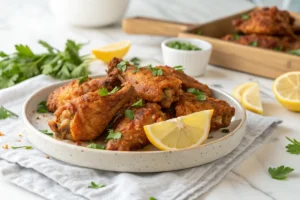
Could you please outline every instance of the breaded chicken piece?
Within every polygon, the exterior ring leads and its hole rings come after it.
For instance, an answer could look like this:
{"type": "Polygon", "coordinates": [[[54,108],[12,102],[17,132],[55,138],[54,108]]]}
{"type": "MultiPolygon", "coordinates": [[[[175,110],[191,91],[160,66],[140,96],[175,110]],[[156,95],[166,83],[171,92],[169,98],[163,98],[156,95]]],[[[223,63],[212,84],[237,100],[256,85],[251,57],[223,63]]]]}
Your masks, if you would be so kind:
{"type": "Polygon", "coordinates": [[[158,103],[165,108],[169,108],[171,104],[179,99],[179,97],[182,93],[181,85],[182,81],[177,78],[167,74],[158,75],[154,75],[153,72],[156,68],[144,67],[138,69],[134,66],[128,63],[125,72],[118,70],[118,65],[123,59],[114,58],[108,65],[108,73],[109,77],[118,77],[121,82],[126,82],[132,85],[137,93],[139,97],[145,100],[158,103]]]}
{"type": "Polygon", "coordinates": [[[107,78],[108,77],[104,77],[102,78],[97,78],[93,79],[89,78],[84,82],[80,84],[79,85],[79,80],[75,80],[71,82],[70,83],[56,89],[49,95],[47,102],[47,107],[50,112],[54,112],[60,107],[69,102],[73,99],[89,92],[93,92],[101,88],[107,88],[108,90],[112,90],[113,88],[119,84],[120,84],[118,80],[111,77],[107,78]]]}
{"type": "Polygon", "coordinates": [[[213,131],[229,126],[231,122],[231,120],[235,113],[235,109],[232,107],[226,102],[225,101],[211,98],[208,98],[204,101],[197,101],[196,96],[190,93],[184,93],[180,98],[178,102],[176,102],[175,107],[176,113],[176,117],[183,116],[204,110],[207,110],[214,109],[214,111],[211,122],[211,129],[209,130],[213,131]]]}
{"type": "Polygon", "coordinates": [[[165,114],[161,111],[161,107],[155,103],[147,103],[144,107],[138,108],[133,108],[132,110],[134,113],[134,120],[127,119],[129,118],[124,117],[118,122],[114,128],[115,132],[120,132],[122,135],[120,139],[110,140],[107,144],[106,150],[129,151],[139,149],[144,147],[150,143],[144,131],[143,126],[147,125],[166,120],[167,118],[165,114]]]}
{"type": "Polygon", "coordinates": [[[233,20],[232,23],[236,30],[242,32],[246,34],[250,34],[257,33],[255,34],[274,35],[283,35],[290,36],[294,38],[298,38],[294,33],[293,26],[295,19],[286,11],[281,11],[276,7],[266,8],[256,9],[251,12],[247,15],[243,15],[241,18],[233,20]]]}
{"type": "Polygon", "coordinates": [[[128,84],[121,89],[115,93],[104,96],[100,96],[97,91],[88,93],[74,99],[73,99],[68,103],[62,106],[54,113],[55,119],[49,121],[48,123],[50,127],[54,132],[56,137],[63,139],[67,139],[75,141],[85,141],[94,139],[100,135],[106,128],[109,123],[117,113],[122,112],[131,104],[136,101],[136,96],[134,90],[132,86],[128,84]]]}

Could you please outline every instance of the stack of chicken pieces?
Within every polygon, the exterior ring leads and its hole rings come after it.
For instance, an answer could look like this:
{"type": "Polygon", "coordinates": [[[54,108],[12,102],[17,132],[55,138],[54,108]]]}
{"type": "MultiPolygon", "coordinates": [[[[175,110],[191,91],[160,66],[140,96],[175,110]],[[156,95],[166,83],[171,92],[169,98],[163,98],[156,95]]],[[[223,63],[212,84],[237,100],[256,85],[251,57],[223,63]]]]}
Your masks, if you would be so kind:
{"type": "Polygon", "coordinates": [[[292,50],[300,49],[300,42],[299,37],[295,34],[299,32],[299,26],[295,26],[295,18],[290,15],[288,11],[280,11],[277,7],[273,7],[269,8],[268,7],[264,8],[258,8],[247,14],[242,15],[241,17],[232,21],[232,24],[238,32],[237,34],[228,34],[221,39],[228,41],[234,42],[239,44],[246,45],[254,46],[272,50],[279,51],[288,52],[292,50]]]}
{"type": "Polygon", "coordinates": [[[54,119],[50,120],[48,124],[55,133],[55,136],[60,139],[68,139],[74,141],[85,141],[94,140],[102,134],[106,134],[108,127],[122,134],[121,138],[109,140],[106,146],[107,150],[129,151],[141,149],[149,144],[149,141],[144,133],[143,126],[204,110],[213,109],[214,112],[211,123],[211,132],[230,125],[235,109],[226,102],[213,98],[212,92],[208,86],[199,82],[186,74],[182,71],[178,71],[171,67],[166,66],[148,67],[138,67],[133,65],[128,62],[118,58],[114,58],[109,63],[106,77],[93,79],[89,78],[84,82],[80,83],[76,80],[53,91],[48,98],[47,105],[49,111],[54,112],[54,119]],[[206,96],[205,100],[199,101],[194,94],[186,92],[190,88],[194,88],[204,93],[206,96]],[[120,87],[118,91],[109,93],[105,96],[100,96],[98,92],[101,87],[111,91],[116,87],[120,87]],[[130,119],[124,116],[124,111],[129,108],[134,112],[134,118],[130,119]],[[138,101],[142,101],[142,106],[136,107],[131,106],[138,101]],[[152,73],[154,69],[161,70],[159,74],[152,73]]]}

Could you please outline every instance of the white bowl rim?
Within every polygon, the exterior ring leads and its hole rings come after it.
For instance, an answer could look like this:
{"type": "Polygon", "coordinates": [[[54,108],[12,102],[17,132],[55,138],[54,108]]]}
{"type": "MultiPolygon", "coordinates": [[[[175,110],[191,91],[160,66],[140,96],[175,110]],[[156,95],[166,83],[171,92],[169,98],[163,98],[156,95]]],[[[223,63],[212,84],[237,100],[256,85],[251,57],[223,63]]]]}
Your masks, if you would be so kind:
{"type": "Polygon", "coordinates": [[[212,48],[212,44],[204,40],[195,38],[187,38],[174,37],[166,39],[161,43],[161,47],[164,48],[168,49],[170,52],[170,50],[175,52],[179,52],[187,54],[188,53],[193,54],[198,53],[198,54],[203,52],[210,51],[212,48]],[[173,41],[180,41],[193,42],[197,43],[198,42],[203,43],[209,47],[205,48],[201,48],[200,46],[196,45],[198,47],[202,49],[200,50],[183,50],[172,48],[167,46],[166,43],[170,42],[173,41]]]}

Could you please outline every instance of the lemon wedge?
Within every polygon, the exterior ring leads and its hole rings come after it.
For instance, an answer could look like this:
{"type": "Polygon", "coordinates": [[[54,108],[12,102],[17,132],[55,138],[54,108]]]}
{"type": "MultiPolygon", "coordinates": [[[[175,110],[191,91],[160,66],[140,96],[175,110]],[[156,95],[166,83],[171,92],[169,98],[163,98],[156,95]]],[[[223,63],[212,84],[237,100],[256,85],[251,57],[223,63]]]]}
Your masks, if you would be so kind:
{"type": "Polygon", "coordinates": [[[254,82],[247,82],[249,83],[245,83],[238,86],[234,89],[233,93],[233,97],[239,101],[241,102],[243,93],[249,88],[256,83],[254,82]]]}
{"type": "Polygon", "coordinates": [[[246,90],[243,93],[241,101],[244,108],[250,111],[254,112],[258,114],[262,114],[263,113],[263,109],[260,96],[259,85],[256,83],[255,83],[246,90]]]}
{"type": "Polygon", "coordinates": [[[131,44],[131,42],[126,40],[127,41],[116,42],[118,43],[113,43],[109,45],[95,49],[92,50],[93,55],[98,59],[99,59],[105,62],[109,62],[113,57],[123,58],[127,53],[130,48],[131,44]]]}
{"type": "Polygon", "coordinates": [[[275,95],[278,101],[286,108],[293,111],[300,111],[300,71],[295,71],[297,72],[289,72],[282,75],[275,79],[275,80],[273,84],[273,92],[275,95]]]}
{"type": "Polygon", "coordinates": [[[193,147],[198,146],[206,141],[209,133],[210,129],[211,118],[213,114],[213,110],[205,110],[188,115],[149,125],[144,126],[144,130],[150,142],[157,148],[161,150],[175,150],[189,148],[193,147]]]}

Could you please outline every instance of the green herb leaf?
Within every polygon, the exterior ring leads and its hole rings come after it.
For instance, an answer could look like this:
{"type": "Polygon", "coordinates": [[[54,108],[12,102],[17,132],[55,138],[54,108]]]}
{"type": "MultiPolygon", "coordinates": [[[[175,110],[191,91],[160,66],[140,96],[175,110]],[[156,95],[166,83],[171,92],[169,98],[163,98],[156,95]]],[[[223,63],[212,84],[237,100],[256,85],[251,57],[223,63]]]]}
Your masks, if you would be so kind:
{"type": "Polygon", "coordinates": [[[99,149],[104,150],[106,147],[103,145],[98,144],[94,143],[91,143],[86,146],[88,148],[99,149]]]}
{"type": "Polygon", "coordinates": [[[7,57],[8,57],[8,54],[7,54],[2,51],[0,51],[0,57],[4,57],[2,58],[7,57]]]}
{"type": "Polygon", "coordinates": [[[258,46],[258,42],[256,41],[251,41],[250,44],[250,46],[257,47],[258,46]]]}
{"type": "Polygon", "coordinates": [[[173,68],[177,71],[183,71],[184,70],[183,66],[177,65],[179,66],[174,66],[173,68]]]}
{"type": "Polygon", "coordinates": [[[141,99],[139,100],[130,106],[135,107],[142,107],[143,105],[143,100],[141,99]]]}
{"type": "Polygon", "coordinates": [[[78,82],[79,86],[80,85],[86,81],[88,80],[88,76],[84,76],[80,78],[78,82]]]}
{"type": "Polygon", "coordinates": [[[288,144],[286,147],[288,153],[289,151],[289,153],[299,155],[300,153],[300,142],[295,139],[293,140],[287,137],[286,137],[291,143],[292,144],[288,144]]]}
{"type": "Polygon", "coordinates": [[[108,136],[107,136],[105,141],[109,141],[111,139],[120,139],[122,136],[123,135],[119,132],[114,132],[114,130],[113,129],[109,129],[108,132],[109,133],[108,136]]]}
{"type": "Polygon", "coordinates": [[[92,181],[90,186],[88,186],[88,188],[97,189],[105,187],[105,185],[103,184],[97,184],[93,182],[92,181]]]}
{"type": "Polygon", "coordinates": [[[37,42],[47,49],[49,53],[54,53],[54,50],[57,50],[51,46],[51,45],[46,42],[42,40],[40,40],[37,42]]]}
{"type": "Polygon", "coordinates": [[[281,46],[277,46],[279,47],[275,47],[274,50],[277,51],[282,51],[283,49],[283,47],[281,46]]]}
{"type": "Polygon", "coordinates": [[[196,95],[196,99],[199,101],[205,101],[206,99],[206,95],[202,92],[199,90],[195,88],[190,88],[186,91],[192,94],[196,95]]]}
{"type": "Polygon", "coordinates": [[[222,133],[229,133],[230,132],[229,129],[222,129],[222,133]]]}
{"type": "Polygon", "coordinates": [[[180,50],[185,50],[189,51],[196,50],[200,50],[202,49],[188,42],[173,41],[171,42],[166,43],[166,47],[167,45],[168,47],[180,50]]]}
{"type": "Polygon", "coordinates": [[[294,171],[294,169],[289,167],[279,166],[281,167],[273,168],[270,167],[268,170],[269,173],[273,179],[282,180],[286,179],[289,174],[293,171],[294,171]]]}
{"type": "Polygon", "coordinates": [[[126,111],[125,109],[125,117],[126,117],[131,120],[135,119],[134,118],[134,112],[131,110],[127,109],[126,111]]]}
{"type": "Polygon", "coordinates": [[[12,117],[17,117],[19,116],[14,113],[8,110],[2,106],[0,104],[0,120],[3,119],[9,118],[12,117]]]}
{"type": "Polygon", "coordinates": [[[15,45],[15,49],[16,49],[18,55],[20,56],[29,57],[33,57],[34,55],[30,48],[26,45],[25,45],[19,44],[21,45],[15,45]]]}
{"type": "Polygon", "coordinates": [[[195,33],[198,35],[202,35],[204,33],[200,30],[199,30],[195,33]]]}
{"type": "Polygon", "coordinates": [[[49,130],[41,130],[39,131],[49,136],[53,136],[53,133],[48,131],[49,130]]]}
{"type": "Polygon", "coordinates": [[[130,62],[131,62],[136,66],[140,66],[140,64],[141,60],[137,57],[135,57],[131,59],[130,62]]]}
{"type": "Polygon", "coordinates": [[[246,20],[250,19],[250,15],[246,14],[244,14],[240,17],[244,20],[246,20]]]}
{"type": "Polygon", "coordinates": [[[37,112],[40,113],[48,113],[49,112],[46,105],[46,101],[43,101],[39,103],[37,107],[37,112]]]}
{"type": "Polygon", "coordinates": [[[147,68],[151,70],[154,77],[155,76],[162,76],[163,74],[163,73],[162,69],[158,68],[152,67],[151,63],[150,66],[149,64],[147,68]]]}
{"type": "Polygon", "coordinates": [[[120,71],[125,72],[127,68],[128,61],[122,60],[124,61],[122,61],[117,65],[117,69],[120,71]]]}
{"type": "Polygon", "coordinates": [[[233,34],[234,41],[235,40],[239,40],[240,39],[240,35],[238,34],[233,34]]]}
{"type": "Polygon", "coordinates": [[[24,149],[28,150],[32,149],[32,146],[11,146],[12,150],[13,149],[26,148],[24,149]]]}
{"type": "Polygon", "coordinates": [[[150,197],[150,199],[148,200],[158,200],[154,197],[150,197]]]}
{"type": "Polygon", "coordinates": [[[98,94],[101,96],[107,96],[109,93],[107,89],[108,88],[101,88],[98,90],[98,94]]]}
{"type": "Polygon", "coordinates": [[[116,93],[119,89],[119,87],[117,86],[112,89],[114,90],[112,90],[107,94],[112,94],[116,93]]]}
{"type": "Polygon", "coordinates": [[[295,55],[300,56],[300,49],[295,49],[297,50],[293,50],[286,52],[293,55],[295,55]]]}

